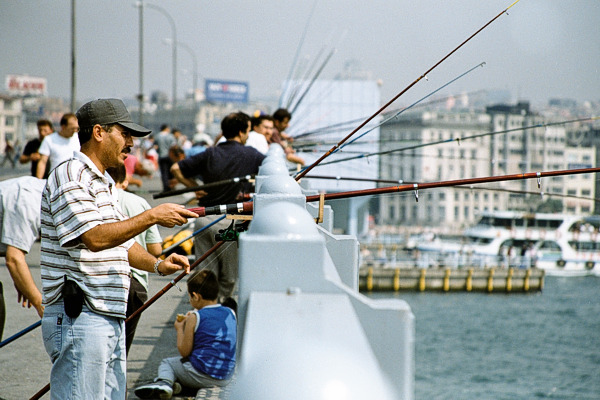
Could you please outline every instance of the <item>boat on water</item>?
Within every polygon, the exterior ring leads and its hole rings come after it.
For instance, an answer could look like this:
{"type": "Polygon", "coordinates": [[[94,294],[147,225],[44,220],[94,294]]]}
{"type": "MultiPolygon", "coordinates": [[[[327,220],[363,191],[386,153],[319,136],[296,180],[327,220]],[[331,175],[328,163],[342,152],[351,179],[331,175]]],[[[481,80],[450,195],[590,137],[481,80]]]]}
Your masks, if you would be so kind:
{"type": "Polygon", "coordinates": [[[447,264],[458,263],[485,266],[498,266],[528,268],[530,267],[544,269],[547,275],[562,276],[571,276],[600,275],[600,216],[595,215],[583,216],[577,215],[542,213],[532,213],[513,211],[483,212],[476,224],[464,230],[462,236],[446,238],[430,234],[420,236],[415,242],[414,249],[426,255],[428,259],[447,264]]]}

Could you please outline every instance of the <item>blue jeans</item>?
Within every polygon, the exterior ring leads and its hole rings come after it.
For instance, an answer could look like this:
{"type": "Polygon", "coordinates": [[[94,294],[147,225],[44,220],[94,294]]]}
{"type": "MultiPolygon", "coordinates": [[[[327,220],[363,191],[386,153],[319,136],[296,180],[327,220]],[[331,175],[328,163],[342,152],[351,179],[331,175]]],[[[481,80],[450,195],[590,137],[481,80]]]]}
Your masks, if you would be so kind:
{"type": "Polygon", "coordinates": [[[46,307],[42,321],[42,332],[45,348],[52,362],[51,377],[51,399],[61,400],[76,399],[126,399],[126,359],[124,319],[105,316],[92,312],[84,305],[81,313],[75,320],[64,314],[64,306],[62,300],[46,307]]]}

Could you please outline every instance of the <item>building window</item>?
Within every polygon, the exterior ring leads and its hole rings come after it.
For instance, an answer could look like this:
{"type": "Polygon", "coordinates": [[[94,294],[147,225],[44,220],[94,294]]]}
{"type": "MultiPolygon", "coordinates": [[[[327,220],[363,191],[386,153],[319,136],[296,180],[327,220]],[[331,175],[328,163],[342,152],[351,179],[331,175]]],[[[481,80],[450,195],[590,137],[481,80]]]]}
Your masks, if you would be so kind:
{"type": "Polygon", "coordinates": [[[12,116],[6,116],[5,121],[5,126],[10,126],[10,127],[14,126],[15,122],[15,118],[12,116]]]}

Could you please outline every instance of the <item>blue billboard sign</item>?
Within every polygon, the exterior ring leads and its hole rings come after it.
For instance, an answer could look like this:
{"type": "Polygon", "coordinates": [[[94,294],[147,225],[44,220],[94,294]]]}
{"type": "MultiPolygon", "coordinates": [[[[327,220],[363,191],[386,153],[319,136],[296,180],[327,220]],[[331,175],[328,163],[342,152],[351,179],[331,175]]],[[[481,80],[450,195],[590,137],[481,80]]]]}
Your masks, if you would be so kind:
{"type": "Polygon", "coordinates": [[[207,101],[216,102],[223,102],[244,103],[248,103],[248,97],[249,87],[247,82],[215,80],[207,80],[205,82],[205,93],[207,101]]]}

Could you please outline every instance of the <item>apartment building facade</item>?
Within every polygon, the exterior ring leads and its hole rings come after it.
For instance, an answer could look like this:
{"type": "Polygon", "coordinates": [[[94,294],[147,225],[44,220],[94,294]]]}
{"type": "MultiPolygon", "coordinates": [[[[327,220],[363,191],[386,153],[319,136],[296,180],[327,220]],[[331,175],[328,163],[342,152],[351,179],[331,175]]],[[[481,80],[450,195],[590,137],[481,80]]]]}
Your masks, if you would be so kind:
{"type": "MultiPolygon", "coordinates": [[[[388,152],[380,157],[380,178],[406,182],[431,182],[554,170],[562,170],[595,165],[595,150],[591,147],[567,147],[565,127],[559,125],[544,127],[544,118],[530,111],[528,103],[488,107],[485,111],[448,111],[442,110],[414,112],[400,119],[391,119],[381,126],[381,152],[388,152]]],[[[385,225],[397,224],[439,227],[452,231],[457,231],[475,222],[480,211],[505,210],[534,211],[550,198],[560,200],[563,212],[590,214],[593,210],[592,194],[596,191],[593,173],[584,175],[549,177],[538,179],[518,180],[468,186],[455,186],[421,191],[418,195],[406,192],[397,195],[383,196],[379,199],[378,223],[385,225]],[[564,197],[574,192],[574,197],[564,197]]]]}

